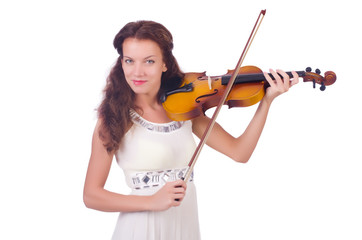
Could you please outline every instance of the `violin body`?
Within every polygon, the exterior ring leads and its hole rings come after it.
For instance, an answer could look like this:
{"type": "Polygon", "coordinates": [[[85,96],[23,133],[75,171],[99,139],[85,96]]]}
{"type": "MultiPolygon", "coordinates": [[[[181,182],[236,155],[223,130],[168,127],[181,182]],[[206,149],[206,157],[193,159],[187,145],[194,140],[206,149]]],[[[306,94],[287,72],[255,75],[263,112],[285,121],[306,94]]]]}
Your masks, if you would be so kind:
{"type": "MultiPolygon", "coordinates": [[[[222,84],[222,77],[219,77],[211,79],[211,90],[208,79],[204,72],[201,73],[186,73],[184,78],[183,85],[191,84],[194,86],[192,91],[176,93],[167,96],[167,100],[162,104],[167,113],[169,118],[176,121],[182,121],[192,119],[201,115],[207,110],[213,107],[217,106],[227,86],[222,84]]],[[[234,107],[245,107],[250,106],[260,101],[263,97],[265,93],[264,85],[264,81],[259,82],[239,84],[235,84],[226,101],[224,104],[229,106],[229,108],[234,107]]],[[[239,73],[259,73],[263,72],[259,68],[252,66],[245,66],[240,69],[239,73]]],[[[227,76],[233,72],[228,71],[227,76]]]]}
{"type": "MultiPolygon", "coordinates": [[[[218,105],[225,91],[228,80],[233,72],[233,70],[229,70],[225,75],[214,77],[210,77],[206,76],[205,72],[199,73],[186,73],[182,85],[179,89],[174,90],[167,93],[162,101],[163,106],[166,111],[169,118],[176,121],[182,121],[189,120],[204,114],[206,110],[218,105]]],[[[245,66],[240,68],[239,72],[236,78],[233,86],[223,105],[228,105],[229,108],[234,107],[247,107],[256,104],[264,97],[266,89],[269,85],[266,80],[261,69],[254,66],[245,66]]],[[[332,85],[336,80],[336,76],[333,72],[329,71],[325,73],[325,78],[319,75],[320,71],[318,69],[316,73],[312,73],[310,67],[305,71],[297,71],[298,75],[304,79],[304,82],[309,82],[317,83],[322,85],[321,90],[324,90],[326,85],[332,85]]],[[[291,72],[287,72],[288,76],[292,76],[291,72]]]]}

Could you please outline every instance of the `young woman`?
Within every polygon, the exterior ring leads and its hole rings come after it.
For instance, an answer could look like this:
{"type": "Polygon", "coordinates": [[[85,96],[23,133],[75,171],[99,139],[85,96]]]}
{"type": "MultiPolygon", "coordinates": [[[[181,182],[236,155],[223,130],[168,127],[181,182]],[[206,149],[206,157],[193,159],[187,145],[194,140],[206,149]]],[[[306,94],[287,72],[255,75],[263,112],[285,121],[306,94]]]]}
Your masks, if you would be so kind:
{"type": "MultiPolygon", "coordinates": [[[[192,176],[187,183],[180,179],[196,147],[192,134],[201,137],[209,121],[209,117],[203,116],[188,121],[180,122],[170,120],[160,102],[160,95],[165,91],[178,87],[182,81],[183,75],[172,53],[173,45],[172,35],[163,25],[150,21],[128,22],[114,38],[114,46],[120,55],[107,80],[104,98],[98,110],[99,114],[92,141],[92,149],[84,189],[84,202],[87,207],[102,211],[121,212],[112,238],[125,240],[132,239],[185,239],[189,240],[200,239],[195,187],[192,176]],[[125,174],[127,184],[133,191],[128,195],[108,191],[104,188],[114,156],[125,174]]],[[[290,87],[298,82],[298,76],[294,71],[292,80],[281,70],[270,70],[276,80],[272,80],[266,73],[264,74],[270,85],[253,118],[243,134],[236,139],[219,126],[215,125],[207,141],[208,145],[238,162],[246,163],[254,150],[263,129],[271,103],[279,95],[287,91],[290,87]],[[278,74],[284,76],[282,80],[278,74]]]]}

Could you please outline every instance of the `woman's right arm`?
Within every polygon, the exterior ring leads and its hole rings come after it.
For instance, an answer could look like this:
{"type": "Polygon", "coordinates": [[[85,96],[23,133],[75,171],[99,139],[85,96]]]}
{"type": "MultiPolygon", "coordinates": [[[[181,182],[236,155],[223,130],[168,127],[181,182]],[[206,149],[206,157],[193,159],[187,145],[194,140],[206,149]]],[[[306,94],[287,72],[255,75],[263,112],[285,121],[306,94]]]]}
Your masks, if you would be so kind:
{"type": "Polygon", "coordinates": [[[85,181],[83,196],[83,199],[86,206],[93,209],[108,212],[123,212],[146,211],[150,211],[165,210],[172,206],[178,206],[181,201],[174,201],[174,199],[183,199],[185,192],[186,186],[183,181],[179,181],[171,183],[167,183],[162,189],[155,194],[151,196],[124,195],[108,191],[104,187],[109,173],[113,158],[114,153],[109,153],[104,146],[102,141],[99,136],[98,132],[101,124],[101,120],[98,120],[93,136],[92,143],[92,150],[85,181]],[[183,188],[176,187],[181,185],[183,188]]]}

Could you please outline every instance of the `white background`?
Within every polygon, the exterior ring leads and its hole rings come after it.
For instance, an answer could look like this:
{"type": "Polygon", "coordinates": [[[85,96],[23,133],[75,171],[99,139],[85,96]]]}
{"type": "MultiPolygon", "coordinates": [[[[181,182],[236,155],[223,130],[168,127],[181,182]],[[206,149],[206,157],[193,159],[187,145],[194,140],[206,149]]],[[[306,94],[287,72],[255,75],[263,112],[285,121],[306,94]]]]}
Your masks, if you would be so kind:
{"type": "MultiPolygon", "coordinates": [[[[196,165],[196,182],[198,190],[199,214],[203,239],[362,239],[362,206],[361,101],[359,96],[361,87],[361,47],[360,8],[357,1],[350,0],[340,1],[282,1],[158,1],[27,1],[15,0],[0,2],[0,105],[1,113],[0,136],[0,199],[1,239],[110,239],[118,214],[94,211],[86,208],[82,200],[83,185],[90,152],[91,137],[96,120],[96,109],[99,103],[106,76],[118,56],[111,43],[115,35],[123,25],[130,21],[143,19],[161,22],[173,33],[175,46],[174,53],[184,71],[205,71],[213,75],[220,75],[234,67],[260,10],[267,9],[266,16],[243,65],[254,65],[266,71],[270,68],[280,68],[286,70],[303,70],[308,66],[337,72],[337,82],[324,92],[312,88],[311,83],[300,83],[273,103],[265,129],[255,152],[248,164],[237,164],[206,146],[196,165]]],[[[256,110],[255,106],[247,108],[223,109],[218,122],[235,136],[242,133],[256,110]]],[[[108,189],[122,193],[128,193],[121,170],[113,164],[107,185],[108,189]]]]}

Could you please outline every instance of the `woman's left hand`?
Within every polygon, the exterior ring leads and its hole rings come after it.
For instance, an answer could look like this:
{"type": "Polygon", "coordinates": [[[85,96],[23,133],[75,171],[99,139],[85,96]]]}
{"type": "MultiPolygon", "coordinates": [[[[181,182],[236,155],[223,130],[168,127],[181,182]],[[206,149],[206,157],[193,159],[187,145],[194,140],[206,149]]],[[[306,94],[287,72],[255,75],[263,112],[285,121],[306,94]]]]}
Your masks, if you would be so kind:
{"type": "Polygon", "coordinates": [[[273,76],[275,80],[271,80],[273,79],[267,74],[269,73],[264,72],[264,75],[270,86],[271,87],[267,88],[266,93],[264,97],[264,100],[268,101],[270,103],[278,96],[288,91],[290,87],[291,87],[299,82],[299,78],[298,74],[294,71],[292,71],[293,78],[291,80],[290,78],[285,72],[281,70],[277,70],[275,71],[271,69],[270,68],[270,72],[273,76]],[[280,77],[281,74],[283,78],[280,77]]]}

